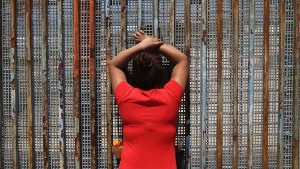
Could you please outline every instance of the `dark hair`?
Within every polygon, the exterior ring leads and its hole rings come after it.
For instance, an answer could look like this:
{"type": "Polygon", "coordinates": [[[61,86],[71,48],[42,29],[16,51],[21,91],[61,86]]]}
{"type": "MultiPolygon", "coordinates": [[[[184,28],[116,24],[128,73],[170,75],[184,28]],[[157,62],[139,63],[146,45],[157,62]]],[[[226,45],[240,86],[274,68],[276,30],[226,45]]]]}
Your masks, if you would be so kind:
{"type": "Polygon", "coordinates": [[[162,64],[162,59],[159,53],[158,53],[146,51],[141,53],[133,58],[132,66],[133,80],[132,78],[133,84],[134,86],[143,90],[148,90],[156,88],[162,88],[164,83],[164,78],[165,74],[163,65],[162,64]]]}

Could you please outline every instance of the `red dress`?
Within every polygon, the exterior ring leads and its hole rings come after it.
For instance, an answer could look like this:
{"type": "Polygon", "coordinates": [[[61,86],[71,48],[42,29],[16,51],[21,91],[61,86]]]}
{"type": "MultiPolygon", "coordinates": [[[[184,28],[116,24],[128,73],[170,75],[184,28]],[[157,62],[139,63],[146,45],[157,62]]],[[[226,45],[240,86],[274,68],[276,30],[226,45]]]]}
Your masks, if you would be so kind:
{"type": "Polygon", "coordinates": [[[115,91],[116,100],[119,107],[123,125],[123,147],[119,169],[176,169],[175,145],[175,141],[177,125],[178,112],[183,91],[180,85],[175,81],[170,81],[161,89],[155,89],[144,91],[137,88],[133,88],[131,85],[124,81],[118,84],[115,91]]]}

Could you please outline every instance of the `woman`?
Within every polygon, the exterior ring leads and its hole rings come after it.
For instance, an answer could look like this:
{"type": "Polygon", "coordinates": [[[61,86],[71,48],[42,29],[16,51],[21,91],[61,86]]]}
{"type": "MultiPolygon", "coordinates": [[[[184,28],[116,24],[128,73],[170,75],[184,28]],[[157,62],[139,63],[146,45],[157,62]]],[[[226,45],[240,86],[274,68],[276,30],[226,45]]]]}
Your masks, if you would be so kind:
{"type": "Polygon", "coordinates": [[[123,124],[123,147],[119,169],[176,169],[175,144],[176,131],[177,127],[178,112],[180,105],[180,101],[187,83],[189,68],[189,61],[187,56],[174,47],[169,45],[164,44],[159,40],[155,38],[147,36],[143,31],[138,31],[133,35],[137,44],[131,48],[121,51],[109,62],[111,83],[120,112],[123,124]],[[159,54],[163,55],[175,65],[171,75],[170,81],[164,85],[164,71],[159,54]],[[122,69],[133,57],[133,85],[129,84],[122,69]]]}

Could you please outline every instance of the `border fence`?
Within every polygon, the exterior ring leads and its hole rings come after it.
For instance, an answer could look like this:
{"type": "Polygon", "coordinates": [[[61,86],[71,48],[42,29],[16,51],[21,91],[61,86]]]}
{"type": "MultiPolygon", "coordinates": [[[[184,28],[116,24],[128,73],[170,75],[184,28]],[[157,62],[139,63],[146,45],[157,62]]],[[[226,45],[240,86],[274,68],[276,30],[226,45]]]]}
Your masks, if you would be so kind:
{"type": "MultiPolygon", "coordinates": [[[[141,28],[150,35],[158,37],[165,43],[172,44],[186,54],[190,59],[190,78],[179,112],[178,128],[176,140],[176,145],[182,144],[184,155],[182,166],[177,168],[264,168],[290,168],[299,169],[299,125],[299,98],[300,0],[1,0],[0,5],[0,80],[0,168],[93,168],[117,168],[117,163],[111,152],[112,139],[122,139],[122,124],[110,85],[107,64],[120,50],[134,46],[133,33],[141,28]]],[[[172,66],[165,58],[163,62],[168,71],[172,66]]],[[[125,70],[130,77],[131,64],[125,70]]]]}

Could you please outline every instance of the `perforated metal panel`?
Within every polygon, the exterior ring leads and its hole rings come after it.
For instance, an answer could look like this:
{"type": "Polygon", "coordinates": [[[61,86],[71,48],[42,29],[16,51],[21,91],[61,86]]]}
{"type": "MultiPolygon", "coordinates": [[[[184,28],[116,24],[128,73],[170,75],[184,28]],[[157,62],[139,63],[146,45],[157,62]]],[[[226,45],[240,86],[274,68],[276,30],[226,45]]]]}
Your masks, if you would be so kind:
{"type": "MultiPolygon", "coordinates": [[[[1,145],[0,168],[29,168],[30,164],[37,168],[42,168],[47,165],[52,168],[117,168],[116,159],[109,154],[112,139],[122,139],[122,122],[107,76],[107,57],[113,58],[122,49],[131,47],[135,44],[132,34],[140,28],[153,37],[157,35],[165,43],[173,45],[190,57],[190,74],[189,85],[184,96],[179,110],[178,129],[175,145],[183,143],[184,159],[181,168],[216,168],[220,165],[224,168],[264,168],[299,168],[296,158],[300,159],[294,149],[299,147],[296,133],[299,129],[297,116],[299,104],[299,71],[294,71],[297,66],[295,51],[295,45],[300,43],[295,34],[300,31],[295,28],[299,21],[295,11],[299,10],[299,0],[288,0],[283,2],[278,0],[263,1],[237,0],[174,0],[129,0],[125,1],[117,0],[95,0],[95,7],[91,9],[91,1],[79,0],[79,21],[74,20],[74,0],[62,0],[62,9],[59,9],[60,1],[48,0],[46,6],[47,17],[43,18],[42,5],[43,0],[31,0],[31,6],[26,5],[26,0],[1,0],[1,48],[2,76],[1,145]],[[31,42],[33,75],[32,73],[33,94],[28,98],[28,71],[26,56],[27,42],[31,42]],[[27,41],[29,36],[26,31],[26,10],[31,8],[31,41],[27,41]],[[30,98],[34,100],[33,119],[33,131],[31,131],[28,111],[30,98]],[[74,96],[79,93],[80,106],[79,125],[74,114],[78,101],[74,96]],[[79,68],[74,62],[75,43],[79,43],[79,68]],[[92,121],[93,117],[91,113],[96,113],[96,133],[92,133],[92,121]],[[80,84],[75,83],[74,74],[79,69],[80,84]],[[79,28],[79,40],[74,42],[75,28],[79,28]],[[91,72],[92,58],[93,53],[95,57],[95,72],[91,72]],[[235,16],[232,11],[237,2],[239,15],[235,16]],[[30,162],[30,148],[34,149],[34,161],[30,162]],[[96,155],[94,160],[92,144],[96,140],[96,155]],[[30,144],[30,132],[34,133],[33,148],[30,144]],[[91,27],[94,26],[95,37],[91,37],[91,27]],[[91,39],[95,39],[95,49],[91,47],[91,39]],[[234,28],[234,19],[238,19],[238,27],[234,28]],[[92,12],[95,12],[95,21],[91,20],[92,12]],[[234,45],[237,45],[237,57],[234,52],[234,45]],[[237,130],[233,129],[235,120],[237,121],[237,130]],[[269,28],[267,33],[265,27],[269,20],[269,28]],[[236,32],[239,41],[233,41],[236,32]],[[95,89],[91,89],[93,80],[95,80],[95,89]],[[93,90],[95,94],[95,106],[93,102],[93,90]],[[235,145],[237,149],[237,156],[234,156],[235,145]],[[43,19],[46,19],[47,25],[43,26],[43,19]],[[267,156],[262,155],[267,148],[267,156]],[[16,18],[15,25],[10,22],[16,18]],[[266,9],[270,16],[266,18],[266,9]],[[58,30],[62,26],[62,35],[58,30]],[[76,126],[80,129],[76,135],[76,126]],[[44,38],[44,30],[48,30],[44,38]],[[233,67],[237,62],[237,70],[233,67]],[[264,90],[267,83],[268,91],[264,90]],[[221,156],[216,155],[222,150],[221,156]],[[268,76],[263,74],[268,70],[268,76]],[[78,162],[77,154],[81,157],[78,162]],[[80,146],[76,147],[77,140],[80,146]],[[267,1],[271,7],[266,6],[267,1]],[[218,138],[218,133],[223,135],[218,138]]],[[[163,63],[166,68],[166,76],[170,75],[173,66],[163,57],[163,63]]],[[[125,71],[130,80],[131,63],[129,63],[125,71]]]]}

